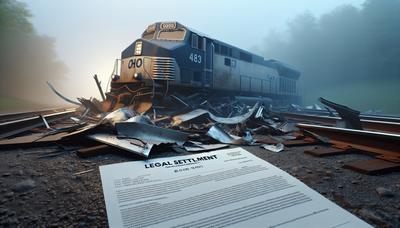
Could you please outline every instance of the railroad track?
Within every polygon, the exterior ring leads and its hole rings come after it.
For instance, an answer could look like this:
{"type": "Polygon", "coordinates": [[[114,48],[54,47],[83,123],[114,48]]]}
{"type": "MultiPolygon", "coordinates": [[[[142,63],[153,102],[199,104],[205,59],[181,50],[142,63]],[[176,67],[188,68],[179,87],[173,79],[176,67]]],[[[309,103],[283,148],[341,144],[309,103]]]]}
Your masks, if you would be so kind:
{"type": "MultiPolygon", "coordinates": [[[[361,119],[366,120],[380,121],[387,122],[395,122],[400,123],[400,116],[392,115],[385,115],[369,114],[361,113],[360,116],[361,119]]],[[[328,112],[327,110],[303,110],[301,111],[297,111],[287,112],[287,113],[300,114],[304,115],[323,116],[328,116],[332,117],[332,114],[336,116],[339,114],[335,111],[328,112]]],[[[284,110],[280,110],[276,109],[278,110],[273,110],[274,113],[286,113],[284,110]]]]}
{"type": "MultiPolygon", "coordinates": [[[[400,122],[394,122],[390,120],[395,120],[398,118],[389,117],[391,118],[377,116],[373,118],[365,119],[365,117],[361,117],[361,121],[362,127],[366,130],[382,132],[389,133],[400,134],[400,122]]],[[[336,126],[338,122],[342,121],[340,117],[325,116],[319,115],[302,114],[298,113],[282,112],[278,114],[281,114],[287,119],[305,123],[314,123],[327,125],[332,126],[336,126]]]]}
{"type": "Polygon", "coordinates": [[[32,117],[40,115],[46,115],[54,113],[72,110],[77,109],[76,108],[69,108],[52,108],[40,110],[31,111],[23,112],[4,113],[0,113],[0,123],[2,123],[20,119],[32,117]]]}
{"type": "Polygon", "coordinates": [[[0,139],[8,137],[39,127],[46,126],[47,123],[50,123],[67,118],[73,115],[77,110],[76,108],[70,108],[68,109],[50,109],[39,111],[4,114],[0,114],[0,139]]]}
{"type": "Polygon", "coordinates": [[[283,116],[288,120],[297,122],[296,127],[302,130],[314,133],[319,136],[331,145],[331,147],[326,147],[311,149],[306,152],[312,155],[319,156],[324,156],[341,154],[351,152],[358,152],[373,155],[376,159],[358,161],[344,165],[345,167],[362,173],[373,174],[383,173],[400,170],[400,122],[390,121],[398,119],[397,117],[377,116],[369,118],[362,116],[360,120],[363,130],[358,130],[336,127],[338,122],[343,120],[339,117],[319,115],[314,115],[303,113],[280,112],[279,114],[283,116]]]}

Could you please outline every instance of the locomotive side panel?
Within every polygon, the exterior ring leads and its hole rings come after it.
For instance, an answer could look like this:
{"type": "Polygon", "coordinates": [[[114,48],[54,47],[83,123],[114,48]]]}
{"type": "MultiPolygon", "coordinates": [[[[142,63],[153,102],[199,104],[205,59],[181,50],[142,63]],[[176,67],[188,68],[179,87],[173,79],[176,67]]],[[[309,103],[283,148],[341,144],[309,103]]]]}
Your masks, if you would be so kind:
{"type": "Polygon", "coordinates": [[[238,87],[237,82],[238,74],[237,70],[232,68],[232,67],[225,65],[224,60],[225,62],[225,57],[220,55],[215,54],[214,56],[214,60],[213,75],[214,76],[213,83],[215,89],[231,90],[235,90],[238,87]]]}
{"type": "MultiPolygon", "coordinates": [[[[270,68],[262,65],[251,63],[244,61],[238,60],[238,65],[240,76],[249,78],[250,82],[249,81],[250,87],[249,91],[253,93],[264,94],[264,95],[270,93],[270,88],[263,86],[266,85],[271,84],[272,86],[272,90],[277,87],[272,83],[269,82],[274,80],[271,79],[274,78],[279,77],[275,69],[270,68]]],[[[237,88],[241,91],[242,91],[242,88],[237,88]]]]}
{"type": "Polygon", "coordinates": [[[214,58],[214,88],[219,89],[248,93],[262,94],[265,95],[278,92],[278,86],[279,76],[276,70],[272,68],[257,64],[251,63],[237,59],[224,56],[215,53],[214,58]]]}

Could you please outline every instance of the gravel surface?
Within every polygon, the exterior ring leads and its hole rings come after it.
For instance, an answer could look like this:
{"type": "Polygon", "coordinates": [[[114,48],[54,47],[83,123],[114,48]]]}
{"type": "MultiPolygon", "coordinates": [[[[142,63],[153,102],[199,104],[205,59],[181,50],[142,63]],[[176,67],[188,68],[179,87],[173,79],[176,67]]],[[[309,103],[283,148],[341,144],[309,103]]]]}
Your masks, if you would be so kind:
{"type": "MultiPolygon", "coordinates": [[[[66,152],[50,158],[48,153],[58,150],[47,146],[46,148],[29,148],[8,150],[0,149],[0,227],[107,227],[107,218],[99,171],[98,167],[102,165],[135,160],[138,159],[109,154],[83,159],[78,157],[72,152],[66,152]]],[[[343,164],[353,161],[370,159],[364,155],[354,154],[317,158],[304,154],[304,150],[311,147],[299,147],[287,149],[279,153],[274,153],[258,147],[243,147],[259,157],[273,164],[296,177],[315,190],[342,207],[376,227],[400,227],[400,172],[392,173],[381,176],[372,176],[361,174],[342,168],[343,164]]],[[[174,156],[183,154],[173,152],[152,154],[152,157],[174,156]]]]}

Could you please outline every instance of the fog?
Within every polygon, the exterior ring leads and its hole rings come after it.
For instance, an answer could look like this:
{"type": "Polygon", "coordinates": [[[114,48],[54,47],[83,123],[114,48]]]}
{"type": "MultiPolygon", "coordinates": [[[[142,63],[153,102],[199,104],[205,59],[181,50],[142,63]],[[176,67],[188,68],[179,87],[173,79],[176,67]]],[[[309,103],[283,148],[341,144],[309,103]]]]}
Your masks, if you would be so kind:
{"type": "Polygon", "coordinates": [[[398,95],[400,90],[400,0],[366,0],[359,8],[352,5],[343,5],[319,16],[315,16],[312,12],[306,12],[289,21],[286,30],[273,30],[256,49],[266,56],[270,56],[291,64],[301,71],[300,88],[304,103],[311,103],[316,102],[318,97],[322,96],[353,107],[362,111],[371,110],[381,110],[388,113],[400,113],[400,99],[398,95]]]}
{"type": "Polygon", "coordinates": [[[397,94],[399,73],[399,35],[399,0],[350,0],[328,1],[311,0],[297,1],[233,1],[228,4],[224,1],[185,1],[181,0],[144,2],[132,1],[70,1],[26,0],[24,7],[12,0],[5,0],[0,3],[1,17],[1,45],[4,51],[1,52],[1,97],[10,97],[42,103],[52,104],[62,102],[46,86],[45,81],[52,81],[61,92],[69,97],[92,96],[98,97],[98,92],[92,76],[98,74],[103,86],[107,84],[115,59],[120,57],[121,51],[137,38],[148,25],[157,21],[176,21],[238,47],[256,52],[268,59],[278,59],[293,66],[302,72],[300,80],[300,91],[304,98],[304,104],[315,103],[317,98],[321,96],[352,106],[361,110],[380,109],[386,112],[400,112],[397,94]],[[3,20],[12,17],[10,12],[20,16],[23,26],[3,20]],[[8,10],[3,6],[10,4],[18,4],[17,10],[8,10]]]}
{"type": "Polygon", "coordinates": [[[29,20],[31,16],[30,12],[21,3],[9,0],[0,1],[0,76],[0,105],[12,108],[19,104],[26,105],[30,108],[34,108],[33,106],[39,106],[54,104],[56,101],[51,91],[49,91],[46,85],[46,80],[51,80],[57,85],[61,85],[67,72],[65,64],[59,60],[54,49],[54,39],[46,36],[38,35],[29,20]],[[12,102],[17,105],[8,104],[12,102]]]}

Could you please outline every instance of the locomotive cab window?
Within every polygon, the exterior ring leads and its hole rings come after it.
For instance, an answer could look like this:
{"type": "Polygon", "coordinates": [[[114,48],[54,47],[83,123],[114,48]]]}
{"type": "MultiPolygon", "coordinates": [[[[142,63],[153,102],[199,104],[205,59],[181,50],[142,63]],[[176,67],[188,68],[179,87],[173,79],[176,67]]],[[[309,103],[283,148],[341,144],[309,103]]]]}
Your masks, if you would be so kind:
{"type": "Polygon", "coordinates": [[[191,37],[191,44],[192,48],[198,49],[199,42],[199,38],[198,35],[197,35],[193,33],[191,37]]]}
{"type": "Polygon", "coordinates": [[[205,43],[206,41],[204,37],[199,37],[198,49],[201,50],[206,50],[204,49],[205,47],[205,43]]]}
{"type": "Polygon", "coordinates": [[[184,39],[186,32],[186,30],[184,29],[177,29],[175,30],[163,30],[158,33],[158,37],[157,38],[161,40],[162,40],[180,41],[184,39]]]}
{"type": "Polygon", "coordinates": [[[228,47],[227,47],[223,45],[219,46],[221,47],[220,51],[222,55],[223,55],[227,56],[228,54],[228,47]]]}
{"type": "Polygon", "coordinates": [[[214,49],[215,53],[221,54],[220,53],[220,45],[218,43],[214,43],[214,49]]]}
{"type": "Polygon", "coordinates": [[[204,37],[201,37],[194,33],[192,33],[191,38],[191,44],[192,48],[194,48],[200,50],[204,50],[205,44],[206,41],[204,37]]]}

